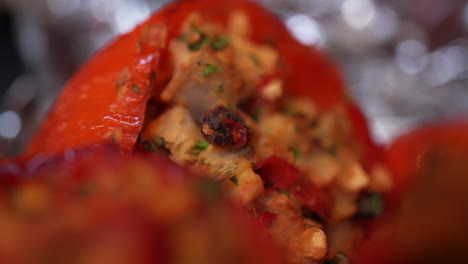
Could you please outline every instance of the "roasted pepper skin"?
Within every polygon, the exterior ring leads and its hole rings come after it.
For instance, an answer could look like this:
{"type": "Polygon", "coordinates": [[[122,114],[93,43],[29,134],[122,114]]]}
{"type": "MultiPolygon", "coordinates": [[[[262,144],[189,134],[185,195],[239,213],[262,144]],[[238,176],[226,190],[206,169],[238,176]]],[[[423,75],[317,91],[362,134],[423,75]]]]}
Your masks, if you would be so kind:
{"type": "Polygon", "coordinates": [[[183,21],[191,12],[197,12],[206,18],[226,25],[227,14],[235,10],[243,11],[251,21],[250,38],[257,43],[268,43],[276,47],[281,55],[282,66],[279,74],[286,79],[286,89],[288,93],[311,98],[323,109],[331,108],[338,103],[344,101],[343,82],[337,68],[317,50],[299,43],[291,36],[281,21],[256,3],[243,0],[195,0],[191,1],[179,1],[169,4],[131,32],[120,37],[99,52],[76,73],[66,85],[49,114],[36,134],[26,152],[31,155],[43,152],[59,152],[66,149],[112,141],[124,148],[131,151],[143,126],[147,100],[152,96],[157,97],[171,76],[172,72],[167,46],[169,40],[179,36],[183,21]]]}
{"type": "Polygon", "coordinates": [[[98,53],[79,70],[66,85],[42,125],[39,129],[26,152],[30,155],[46,152],[48,153],[59,152],[67,149],[113,141],[125,149],[131,150],[135,143],[143,124],[147,100],[150,98],[151,92],[157,73],[162,50],[165,45],[167,35],[166,28],[169,11],[164,11],[155,15],[131,32],[120,37],[98,53]]]}
{"type": "Polygon", "coordinates": [[[468,121],[457,121],[459,122],[440,123],[418,129],[405,135],[401,136],[388,146],[384,154],[385,163],[392,173],[393,179],[393,190],[386,195],[386,208],[384,216],[369,226],[369,237],[356,252],[353,263],[364,264],[378,263],[387,264],[452,263],[466,263],[467,259],[465,252],[468,247],[467,240],[462,238],[465,231],[465,224],[468,219],[466,212],[466,204],[462,205],[463,201],[467,201],[466,194],[468,188],[464,187],[468,181],[463,179],[468,173],[467,155],[468,151],[468,121]],[[408,239],[415,241],[423,241],[427,234],[439,237],[428,239],[428,244],[432,244],[436,250],[432,249],[421,254],[415,243],[407,243],[408,239]],[[420,229],[414,230],[411,225],[424,226],[420,229]],[[412,205],[413,212],[408,212],[408,204],[412,205]],[[435,258],[440,255],[444,256],[442,261],[435,258]],[[434,233],[430,230],[443,230],[438,233],[434,233]],[[420,214],[428,214],[429,210],[430,218],[426,217],[420,214]],[[454,233],[450,233],[454,229],[458,229],[454,233]],[[434,199],[441,202],[434,203],[434,199]],[[444,221],[439,219],[445,216],[444,221]],[[438,225],[441,220],[444,224],[438,225]]]}

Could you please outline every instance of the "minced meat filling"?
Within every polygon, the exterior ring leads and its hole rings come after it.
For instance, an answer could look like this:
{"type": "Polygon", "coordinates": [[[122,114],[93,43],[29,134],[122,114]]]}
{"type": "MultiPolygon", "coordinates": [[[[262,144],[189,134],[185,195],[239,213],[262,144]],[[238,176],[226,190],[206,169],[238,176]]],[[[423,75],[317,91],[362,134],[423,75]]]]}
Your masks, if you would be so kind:
{"type": "Polygon", "coordinates": [[[187,18],[180,37],[169,42],[174,69],[174,76],[161,95],[161,100],[169,105],[168,109],[149,123],[140,135],[141,142],[149,146],[155,142],[162,143],[173,161],[223,184],[236,202],[246,207],[253,217],[266,214],[273,216],[267,227],[275,241],[287,251],[293,263],[318,263],[337,254],[350,254],[354,244],[362,235],[360,227],[354,221],[359,209],[361,193],[376,193],[390,189],[389,175],[383,167],[375,168],[376,173],[367,173],[360,164],[360,153],[352,138],[352,130],[341,105],[325,112],[318,110],[312,101],[287,95],[283,90],[284,81],[280,78],[271,78],[277,69],[280,55],[272,46],[253,43],[248,39],[249,21],[243,13],[233,12],[226,27],[204,21],[196,12],[187,18]],[[288,165],[276,164],[273,177],[262,176],[258,169],[270,157],[278,158],[288,165]]]}

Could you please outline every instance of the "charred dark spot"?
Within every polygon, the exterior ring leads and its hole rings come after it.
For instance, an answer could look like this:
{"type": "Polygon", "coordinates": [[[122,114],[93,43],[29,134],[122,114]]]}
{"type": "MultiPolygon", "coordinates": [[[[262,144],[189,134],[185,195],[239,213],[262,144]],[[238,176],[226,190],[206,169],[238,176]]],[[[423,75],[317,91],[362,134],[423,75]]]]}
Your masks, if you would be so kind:
{"type": "Polygon", "coordinates": [[[248,140],[248,128],[241,117],[233,110],[228,109],[224,106],[220,105],[204,114],[202,128],[202,134],[207,141],[214,145],[221,146],[231,146],[236,148],[240,148],[246,145],[248,140]]]}

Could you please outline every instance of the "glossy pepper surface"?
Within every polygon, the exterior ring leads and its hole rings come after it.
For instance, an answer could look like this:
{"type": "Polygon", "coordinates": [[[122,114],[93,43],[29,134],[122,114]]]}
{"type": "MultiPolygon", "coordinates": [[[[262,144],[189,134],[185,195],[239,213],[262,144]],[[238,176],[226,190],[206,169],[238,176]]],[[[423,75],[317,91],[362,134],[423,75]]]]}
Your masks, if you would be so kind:
{"type": "MultiPolygon", "coordinates": [[[[226,24],[227,14],[235,10],[243,11],[251,21],[250,39],[257,43],[269,43],[277,48],[281,56],[282,66],[278,75],[284,77],[286,93],[309,97],[322,109],[328,109],[345,100],[343,84],[340,74],[335,66],[317,50],[299,43],[291,36],[281,21],[258,4],[242,0],[197,0],[174,2],[156,13],[132,31],[118,38],[91,58],[68,82],[28,148],[27,153],[32,154],[44,152],[58,152],[66,149],[112,141],[128,151],[132,149],[143,126],[147,101],[151,96],[158,98],[160,93],[172,76],[172,68],[167,47],[170,40],[179,36],[183,21],[191,12],[197,12],[210,21],[226,24]]],[[[365,119],[352,103],[347,103],[349,114],[357,132],[357,136],[362,141],[369,153],[373,151],[373,145],[369,139],[365,119]]]]}

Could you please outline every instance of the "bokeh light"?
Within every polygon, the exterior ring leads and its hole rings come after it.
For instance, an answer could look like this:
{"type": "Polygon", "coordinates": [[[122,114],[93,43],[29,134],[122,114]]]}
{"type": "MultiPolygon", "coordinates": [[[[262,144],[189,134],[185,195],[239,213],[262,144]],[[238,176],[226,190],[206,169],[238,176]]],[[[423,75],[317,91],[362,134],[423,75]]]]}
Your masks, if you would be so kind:
{"type": "Polygon", "coordinates": [[[21,129],[21,119],[17,112],[13,111],[6,111],[2,113],[0,113],[0,137],[6,139],[13,139],[17,136],[21,129]]]}
{"type": "Polygon", "coordinates": [[[325,38],[323,30],[318,22],[306,15],[302,14],[298,14],[290,17],[285,20],[286,24],[293,36],[301,42],[306,45],[314,45],[320,47],[325,44],[325,38]]]}

